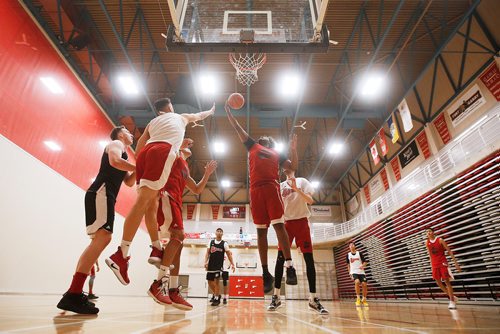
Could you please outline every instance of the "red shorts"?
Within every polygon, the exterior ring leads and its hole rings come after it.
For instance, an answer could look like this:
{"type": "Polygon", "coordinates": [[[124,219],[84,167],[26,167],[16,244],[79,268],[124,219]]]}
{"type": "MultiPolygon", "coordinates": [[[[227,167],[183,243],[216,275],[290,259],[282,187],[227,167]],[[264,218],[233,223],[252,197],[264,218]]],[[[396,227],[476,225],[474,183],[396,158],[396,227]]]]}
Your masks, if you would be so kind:
{"type": "Polygon", "coordinates": [[[284,208],[280,191],[280,185],[270,183],[255,187],[251,187],[250,192],[250,206],[253,219],[256,228],[267,228],[272,224],[279,223],[283,223],[284,208]]]}
{"type": "MultiPolygon", "coordinates": [[[[307,218],[300,218],[302,219],[291,220],[285,221],[285,226],[289,239],[290,247],[293,242],[294,238],[297,246],[303,254],[306,253],[313,253],[312,243],[309,225],[309,222],[307,218]]],[[[278,250],[282,250],[280,246],[278,246],[278,250]]]]}
{"type": "Polygon", "coordinates": [[[158,229],[162,238],[170,238],[170,230],[183,230],[182,206],[178,203],[174,201],[171,197],[167,196],[160,196],[158,209],[157,214],[158,229]]]}
{"type": "Polygon", "coordinates": [[[451,273],[448,266],[442,266],[442,267],[432,268],[432,276],[434,280],[440,280],[453,279],[453,275],[451,273]]]}
{"type": "Polygon", "coordinates": [[[173,164],[176,158],[176,153],[171,150],[171,144],[164,142],[154,142],[148,144],[142,149],[137,158],[136,165],[136,181],[139,187],[146,186],[154,190],[160,190],[167,182],[173,164]]]}

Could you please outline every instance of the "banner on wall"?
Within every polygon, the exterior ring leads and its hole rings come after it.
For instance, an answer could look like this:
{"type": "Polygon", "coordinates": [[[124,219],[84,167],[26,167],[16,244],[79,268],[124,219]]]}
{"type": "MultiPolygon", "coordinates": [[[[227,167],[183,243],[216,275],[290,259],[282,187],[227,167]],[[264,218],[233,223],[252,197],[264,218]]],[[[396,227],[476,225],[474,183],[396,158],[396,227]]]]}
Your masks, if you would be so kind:
{"type": "Polygon", "coordinates": [[[370,143],[369,145],[371,154],[373,160],[375,165],[376,165],[380,162],[380,158],[378,154],[378,151],[376,145],[375,139],[373,139],[370,143]]]}
{"type": "Polygon", "coordinates": [[[448,113],[452,121],[453,126],[455,127],[459,124],[466,118],[477,110],[486,103],[486,101],[478,85],[476,83],[472,88],[467,91],[463,96],[448,109],[448,113]]]}
{"type": "Polygon", "coordinates": [[[194,213],[196,206],[196,204],[187,204],[187,220],[192,220],[193,218],[194,213]]]}
{"type": "Polygon", "coordinates": [[[413,127],[412,119],[410,110],[409,109],[406,99],[402,99],[404,100],[399,104],[398,109],[400,113],[403,124],[403,128],[405,132],[409,132],[413,127]]]}
{"type": "Polygon", "coordinates": [[[370,188],[368,183],[364,188],[364,192],[367,203],[370,204],[371,200],[370,195],[370,188]]]}
{"type": "Polygon", "coordinates": [[[495,97],[497,101],[500,101],[500,73],[497,62],[495,61],[490,65],[480,77],[481,80],[487,88],[495,97]]]}
{"type": "Polygon", "coordinates": [[[401,178],[400,166],[399,165],[398,158],[394,158],[391,162],[391,166],[394,174],[397,181],[399,181],[401,178]]]}
{"type": "Polygon", "coordinates": [[[446,122],[445,115],[444,113],[441,113],[434,121],[433,123],[441,138],[444,144],[447,144],[451,139],[451,138],[448,127],[446,122]]]}
{"type": "Polygon", "coordinates": [[[223,206],[223,218],[228,218],[245,219],[246,215],[246,207],[244,206],[223,206]]]}
{"type": "Polygon", "coordinates": [[[381,150],[381,154],[382,156],[386,156],[388,152],[388,148],[386,140],[385,133],[384,129],[383,128],[379,131],[378,135],[379,143],[381,150]]]}
{"type": "Polygon", "coordinates": [[[429,145],[425,131],[423,131],[418,135],[417,135],[416,139],[424,156],[425,159],[428,159],[431,155],[429,145]]]}
{"type": "Polygon", "coordinates": [[[211,205],[212,212],[212,216],[213,220],[217,220],[218,218],[219,211],[220,205],[211,205]]]}
{"type": "Polygon", "coordinates": [[[392,143],[396,143],[397,142],[399,138],[399,134],[397,126],[394,120],[394,114],[392,114],[390,118],[389,118],[387,122],[389,130],[391,135],[392,143]]]}
{"type": "Polygon", "coordinates": [[[386,192],[389,188],[389,185],[388,180],[387,173],[385,168],[384,167],[381,171],[380,175],[383,183],[384,189],[386,192]]]}
{"type": "Polygon", "coordinates": [[[316,206],[311,206],[311,212],[312,216],[332,216],[332,211],[330,206],[320,206],[314,205],[316,206]]]}
{"type": "Polygon", "coordinates": [[[400,162],[403,169],[416,158],[419,154],[416,142],[414,139],[401,153],[398,154],[399,162],[400,162]]]}

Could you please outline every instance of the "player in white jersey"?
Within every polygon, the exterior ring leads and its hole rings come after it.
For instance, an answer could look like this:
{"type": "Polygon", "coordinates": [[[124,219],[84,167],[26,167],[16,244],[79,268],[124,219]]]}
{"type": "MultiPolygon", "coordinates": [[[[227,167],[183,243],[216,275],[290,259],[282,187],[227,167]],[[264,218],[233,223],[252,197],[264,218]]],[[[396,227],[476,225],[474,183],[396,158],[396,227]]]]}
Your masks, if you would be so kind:
{"type": "MultiPolygon", "coordinates": [[[[314,202],[312,196],[314,190],[310,182],[304,178],[296,178],[293,170],[284,170],[288,179],[280,184],[280,190],[284,205],[284,209],[285,227],[288,235],[290,246],[295,238],[296,246],[301,249],[306,265],[306,270],[310,294],[309,303],[309,307],[321,314],[326,314],[330,313],[321,305],[319,298],[316,295],[316,272],[314,262],[311,235],[309,224],[309,217],[312,216],[308,206],[314,202]]],[[[281,282],[283,274],[283,268],[285,260],[280,247],[278,253],[275,270],[275,275],[274,292],[271,303],[268,307],[268,310],[274,310],[281,306],[280,295],[281,282]]]]}
{"type": "Polygon", "coordinates": [[[347,268],[349,272],[350,276],[355,282],[355,289],[357,298],[355,303],[357,307],[362,305],[366,307],[368,306],[367,297],[367,282],[366,278],[365,269],[368,264],[362,253],[356,250],[355,244],[352,241],[349,245],[350,251],[346,256],[346,260],[347,268]],[[362,292],[363,300],[360,299],[360,284],[362,284],[362,292]]]}
{"type": "Polygon", "coordinates": [[[163,98],[154,103],[155,109],[159,116],[150,121],[139,140],[136,147],[137,160],[136,164],[138,191],[136,201],[125,220],[124,225],[122,242],[117,251],[110,258],[106,259],[106,263],[113,271],[121,283],[125,285],[129,284],[128,269],[128,250],[144,215],[146,215],[146,222],[149,231],[153,231],[157,228],[156,215],[159,190],[165,185],[169,177],[172,166],[178,154],[179,149],[183,141],[186,125],[191,122],[201,121],[215,112],[215,103],[210,110],[192,114],[176,114],[169,98],[163,98]]]}

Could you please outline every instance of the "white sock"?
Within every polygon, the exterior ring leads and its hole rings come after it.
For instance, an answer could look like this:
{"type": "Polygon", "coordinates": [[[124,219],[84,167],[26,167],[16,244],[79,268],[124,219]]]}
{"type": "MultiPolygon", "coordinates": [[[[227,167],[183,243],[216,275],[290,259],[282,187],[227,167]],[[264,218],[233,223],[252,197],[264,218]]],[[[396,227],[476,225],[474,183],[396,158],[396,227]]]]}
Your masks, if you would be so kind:
{"type": "Polygon", "coordinates": [[[360,299],[360,295],[357,295],[357,299],[360,299]]]}
{"type": "Polygon", "coordinates": [[[178,280],[179,276],[170,276],[170,287],[173,288],[177,288],[178,286],[178,280]]]}
{"type": "Polygon", "coordinates": [[[293,261],[291,260],[286,260],[285,263],[285,267],[290,268],[288,267],[293,267],[293,261]]]}
{"type": "Polygon", "coordinates": [[[313,301],[316,296],[316,293],[310,293],[310,300],[313,301]]]}
{"type": "Polygon", "coordinates": [[[274,295],[278,296],[279,298],[280,294],[280,289],[276,288],[274,288],[274,295]]]}
{"type": "Polygon", "coordinates": [[[169,268],[168,266],[160,265],[160,268],[158,272],[157,280],[159,280],[164,276],[169,276],[169,268]]]}
{"type": "Polygon", "coordinates": [[[224,299],[228,299],[229,296],[226,294],[224,295],[224,299]]]}
{"type": "Polygon", "coordinates": [[[129,250],[131,243],[130,241],[122,240],[120,245],[123,257],[126,258],[128,256],[129,250]]]}
{"type": "Polygon", "coordinates": [[[162,249],[161,242],[158,240],[152,242],[152,246],[161,251],[162,249]]]}

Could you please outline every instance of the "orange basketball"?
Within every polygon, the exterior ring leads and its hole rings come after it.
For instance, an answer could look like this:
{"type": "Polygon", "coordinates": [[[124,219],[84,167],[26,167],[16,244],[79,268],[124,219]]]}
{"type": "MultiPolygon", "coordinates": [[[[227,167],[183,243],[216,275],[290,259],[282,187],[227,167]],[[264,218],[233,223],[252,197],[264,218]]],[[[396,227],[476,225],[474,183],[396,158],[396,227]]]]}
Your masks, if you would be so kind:
{"type": "Polygon", "coordinates": [[[245,102],[244,96],[238,93],[234,93],[230,95],[228,99],[228,105],[233,109],[241,109],[243,106],[245,102]]]}

